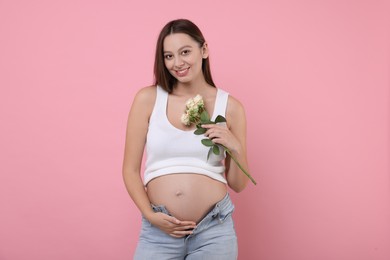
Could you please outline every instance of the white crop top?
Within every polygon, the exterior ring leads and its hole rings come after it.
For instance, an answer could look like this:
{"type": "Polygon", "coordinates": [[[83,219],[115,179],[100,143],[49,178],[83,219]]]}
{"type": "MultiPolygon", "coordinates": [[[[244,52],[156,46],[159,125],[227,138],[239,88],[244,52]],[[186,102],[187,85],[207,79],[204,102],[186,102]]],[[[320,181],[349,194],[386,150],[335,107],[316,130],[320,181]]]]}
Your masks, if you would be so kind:
{"type": "MultiPolygon", "coordinates": [[[[209,149],[201,143],[201,139],[207,138],[203,135],[195,135],[193,130],[188,131],[179,129],[173,126],[169,121],[166,114],[167,108],[168,93],[159,86],[157,86],[157,92],[155,104],[150,119],[146,144],[146,159],[144,177],[144,185],[154,178],[165,175],[177,173],[194,173],[204,175],[224,183],[228,183],[224,177],[225,169],[223,162],[227,154],[221,152],[218,156],[212,153],[208,160],[207,157],[209,149]]],[[[220,115],[225,116],[228,98],[228,93],[218,88],[216,98],[213,114],[211,120],[215,120],[216,116],[220,115]]]]}

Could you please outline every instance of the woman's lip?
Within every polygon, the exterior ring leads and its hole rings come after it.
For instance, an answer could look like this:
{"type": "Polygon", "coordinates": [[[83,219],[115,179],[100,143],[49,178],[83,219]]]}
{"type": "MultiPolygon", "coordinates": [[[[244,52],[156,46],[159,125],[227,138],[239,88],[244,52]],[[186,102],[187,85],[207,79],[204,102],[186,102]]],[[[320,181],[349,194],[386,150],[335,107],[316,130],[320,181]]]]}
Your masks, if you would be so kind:
{"type": "Polygon", "coordinates": [[[189,66],[188,68],[180,70],[175,70],[177,76],[182,77],[187,75],[190,68],[189,66]]]}

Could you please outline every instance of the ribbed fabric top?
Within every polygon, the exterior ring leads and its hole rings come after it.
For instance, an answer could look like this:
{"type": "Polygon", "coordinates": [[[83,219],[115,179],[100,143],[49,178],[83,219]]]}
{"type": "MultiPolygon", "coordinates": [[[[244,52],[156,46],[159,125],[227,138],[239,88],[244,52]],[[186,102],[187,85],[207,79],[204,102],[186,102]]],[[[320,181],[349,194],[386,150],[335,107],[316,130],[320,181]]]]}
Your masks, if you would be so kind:
{"type": "MultiPolygon", "coordinates": [[[[166,114],[167,108],[168,93],[159,86],[157,86],[157,94],[155,104],[150,119],[147,136],[146,151],[147,156],[144,175],[144,185],[154,178],[165,175],[177,173],[192,173],[205,175],[226,184],[227,182],[224,176],[225,168],[223,161],[227,155],[221,152],[218,156],[212,153],[207,160],[209,148],[205,146],[201,143],[201,139],[207,138],[203,135],[195,135],[193,130],[187,131],[179,129],[172,125],[169,121],[166,114]]],[[[225,117],[228,98],[228,93],[218,88],[216,98],[213,114],[210,118],[214,121],[217,116],[221,115],[225,117]]]]}

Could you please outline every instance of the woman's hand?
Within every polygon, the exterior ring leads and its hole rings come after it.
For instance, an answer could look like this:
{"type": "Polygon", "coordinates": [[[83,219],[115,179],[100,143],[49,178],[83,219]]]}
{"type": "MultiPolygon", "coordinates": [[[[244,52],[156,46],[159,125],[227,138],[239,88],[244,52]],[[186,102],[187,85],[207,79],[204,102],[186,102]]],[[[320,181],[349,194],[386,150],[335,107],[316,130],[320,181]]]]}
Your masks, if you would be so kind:
{"type": "Polygon", "coordinates": [[[193,229],[196,227],[196,223],[192,221],[181,221],[177,219],[176,218],[160,212],[155,212],[157,213],[152,214],[149,219],[150,223],[169,235],[176,238],[180,238],[193,233],[193,229]]]}
{"type": "Polygon", "coordinates": [[[234,153],[238,153],[241,149],[241,145],[239,141],[228,128],[225,123],[223,124],[206,124],[202,125],[202,127],[207,129],[206,133],[205,131],[205,136],[212,140],[215,143],[220,144],[224,146],[234,153]]]}

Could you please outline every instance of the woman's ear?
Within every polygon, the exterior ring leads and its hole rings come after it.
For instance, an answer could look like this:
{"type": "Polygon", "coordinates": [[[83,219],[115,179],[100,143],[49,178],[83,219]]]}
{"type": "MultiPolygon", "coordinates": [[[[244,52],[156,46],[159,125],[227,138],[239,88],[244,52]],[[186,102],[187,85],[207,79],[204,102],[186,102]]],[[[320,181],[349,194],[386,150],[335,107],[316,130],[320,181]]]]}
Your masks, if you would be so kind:
{"type": "Polygon", "coordinates": [[[202,53],[202,57],[203,59],[207,59],[209,55],[209,51],[207,42],[205,42],[202,47],[201,49],[202,53]]]}

